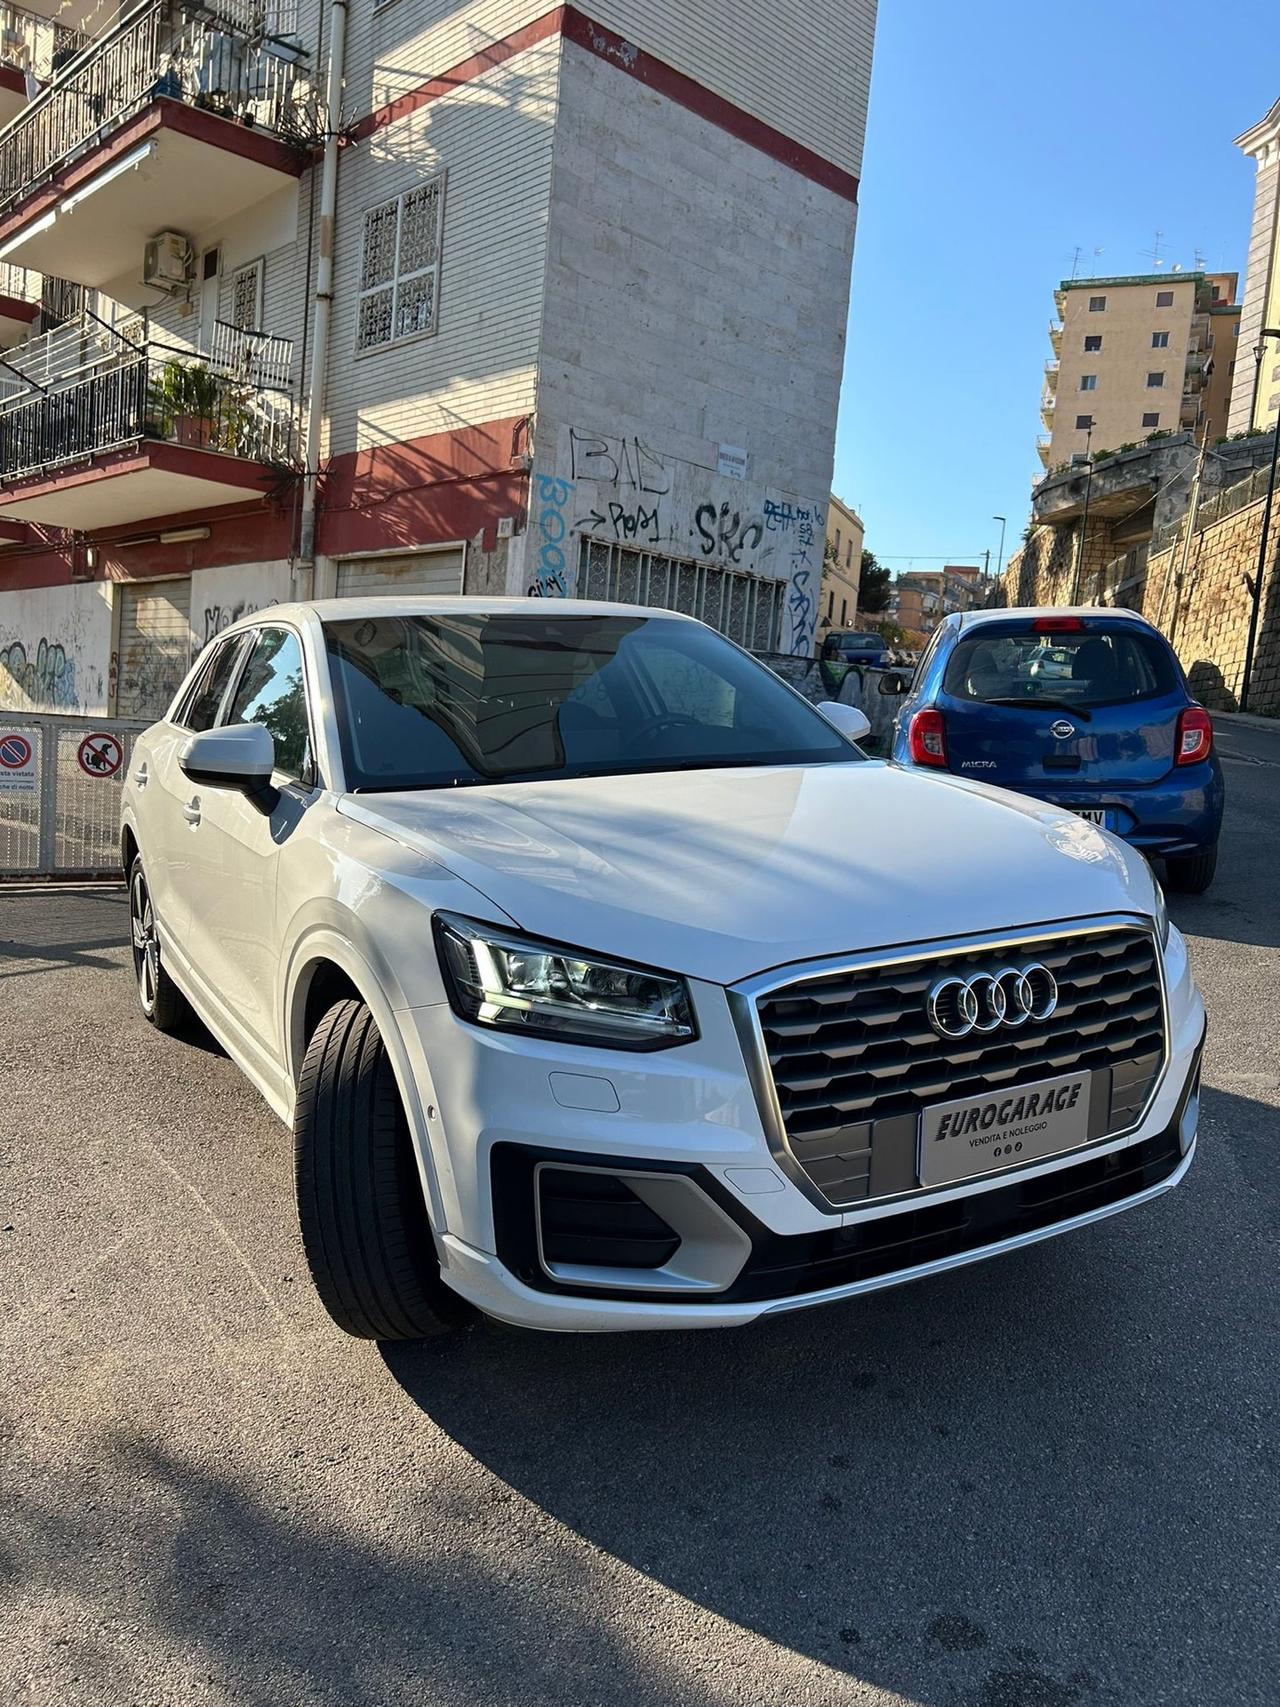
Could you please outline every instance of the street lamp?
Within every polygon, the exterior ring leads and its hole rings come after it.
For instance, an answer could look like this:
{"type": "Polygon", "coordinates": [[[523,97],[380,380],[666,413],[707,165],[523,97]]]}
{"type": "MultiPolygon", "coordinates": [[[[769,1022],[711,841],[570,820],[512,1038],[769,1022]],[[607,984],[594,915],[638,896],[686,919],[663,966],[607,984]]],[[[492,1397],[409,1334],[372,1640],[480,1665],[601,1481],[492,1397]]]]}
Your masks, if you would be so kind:
{"type": "MultiPolygon", "coordinates": [[[[1266,569],[1272,507],[1277,477],[1277,464],[1280,459],[1280,417],[1278,415],[1273,431],[1273,440],[1267,496],[1262,522],[1258,561],[1251,590],[1251,606],[1240,698],[1240,710],[1247,713],[1249,703],[1250,683],[1260,612],[1262,590],[1266,569]]],[[[1258,352],[1265,352],[1265,340],[1269,338],[1280,340],[1280,328],[1263,328],[1257,348],[1258,352]]],[[[1259,353],[1257,374],[1261,375],[1262,357],[1259,353]]],[[[1255,385],[1255,420],[1256,416],[1256,383],[1255,385]]]]}
{"type": "Polygon", "coordinates": [[[998,553],[997,581],[999,580],[1002,572],[1004,544],[1005,540],[1006,518],[1002,516],[993,516],[992,519],[1001,523],[1001,532],[998,553]]]}

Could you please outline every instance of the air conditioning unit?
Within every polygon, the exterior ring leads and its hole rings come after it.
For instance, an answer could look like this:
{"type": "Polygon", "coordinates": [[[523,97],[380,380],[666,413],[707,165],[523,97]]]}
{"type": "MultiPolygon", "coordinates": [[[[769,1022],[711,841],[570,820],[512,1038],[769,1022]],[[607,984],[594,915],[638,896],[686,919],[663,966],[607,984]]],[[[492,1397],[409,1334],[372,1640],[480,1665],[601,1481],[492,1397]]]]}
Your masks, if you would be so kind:
{"type": "Polygon", "coordinates": [[[182,289],[192,281],[194,270],[194,252],[190,243],[180,232],[163,231],[150,238],[145,245],[144,268],[144,281],[146,285],[170,291],[182,289]]]}

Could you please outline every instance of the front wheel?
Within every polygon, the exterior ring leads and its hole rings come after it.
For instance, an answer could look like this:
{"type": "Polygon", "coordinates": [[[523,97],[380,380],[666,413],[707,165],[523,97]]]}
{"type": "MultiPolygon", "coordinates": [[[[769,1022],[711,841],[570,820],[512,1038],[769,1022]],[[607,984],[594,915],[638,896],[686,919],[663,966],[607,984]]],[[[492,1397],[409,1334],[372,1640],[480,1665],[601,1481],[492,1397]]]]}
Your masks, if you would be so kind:
{"type": "Polygon", "coordinates": [[[183,1026],[191,1015],[186,999],[164,969],[161,958],[161,947],[154,909],[140,856],[135,856],[130,870],[129,881],[131,946],[138,1000],[145,1018],[161,1032],[171,1032],[183,1026]]]}
{"type": "Polygon", "coordinates": [[[356,1337],[380,1340],[420,1339],[441,1332],[466,1315],[466,1308],[441,1278],[411,1138],[389,1057],[367,1006],[345,999],[326,1012],[308,1046],[299,1080],[295,1126],[295,1179],[302,1240],[313,1282],[328,1313],[340,1328],[356,1337]]]}
{"type": "Polygon", "coordinates": [[[1218,853],[1217,843],[1197,854],[1169,859],[1165,862],[1168,887],[1176,892],[1190,894],[1202,894],[1209,888],[1215,875],[1218,853]]]}

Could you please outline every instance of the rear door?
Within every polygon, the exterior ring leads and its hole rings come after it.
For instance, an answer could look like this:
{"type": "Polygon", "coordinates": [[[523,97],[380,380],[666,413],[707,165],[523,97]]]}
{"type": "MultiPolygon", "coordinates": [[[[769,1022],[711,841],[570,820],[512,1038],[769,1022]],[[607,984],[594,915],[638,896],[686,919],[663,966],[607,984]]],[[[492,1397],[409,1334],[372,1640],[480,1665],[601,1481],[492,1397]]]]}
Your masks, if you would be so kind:
{"type": "Polygon", "coordinates": [[[994,623],[966,630],[950,656],[937,702],[945,717],[950,770],[957,774],[1035,793],[1079,789],[1104,791],[1148,786],[1163,779],[1173,766],[1178,715],[1190,701],[1178,667],[1163,637],[1141,625],[1121,619],[1101,617],[994,623]]]}

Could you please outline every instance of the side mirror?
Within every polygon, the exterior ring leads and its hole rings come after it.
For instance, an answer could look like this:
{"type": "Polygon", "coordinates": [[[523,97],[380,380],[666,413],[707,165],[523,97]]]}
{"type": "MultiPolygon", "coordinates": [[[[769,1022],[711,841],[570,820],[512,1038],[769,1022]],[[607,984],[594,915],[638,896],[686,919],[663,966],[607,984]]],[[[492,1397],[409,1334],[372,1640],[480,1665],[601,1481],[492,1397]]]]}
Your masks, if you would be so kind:
{"type": "Polygon", "coordinates": [[[906,680],[901,674],[890,672],[882,675],[878,691],[883,695],[900,696],[905,694],[908,690],[908,685],[906,680]]]}
{"type": "Polygon", "coordinates": [[[179,754],[179,767],[189,780],[200,785],[242,791],[264,815],[273,811],[279,799],[279,791],[270,783],[274,767],[274,741],[269,731],[259,723],[249,723],[216,728],[194,734],[183,744],[179,754]]]}
{"type": "Polygon", "coordinates": [[[851,741],[858,741],[870,734],[871,724],[865,713],[856,707],[833,701],[824,701],[817,704],[816,709],[837,731],[851,741]]]}

